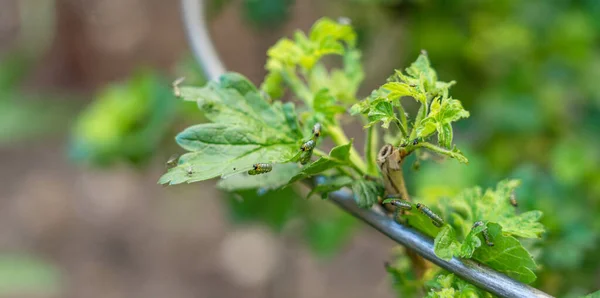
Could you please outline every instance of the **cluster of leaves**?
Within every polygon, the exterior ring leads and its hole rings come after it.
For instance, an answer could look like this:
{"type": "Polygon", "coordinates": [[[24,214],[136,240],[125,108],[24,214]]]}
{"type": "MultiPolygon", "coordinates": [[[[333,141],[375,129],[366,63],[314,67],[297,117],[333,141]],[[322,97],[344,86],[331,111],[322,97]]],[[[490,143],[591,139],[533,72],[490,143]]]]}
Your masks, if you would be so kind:
{"type": "MultiPolygon", "coordinates": [[[[461,141],[461,150],[469,153],[470,166],[461,168],[451,164],[431,166],[424,164],[420,172],[412,174],[408,186],[417,193],[454,195],[461,187],[473,185],[491,185],[501,178],[507,176],[521,179],[523,183],[518,189],[519,207],[525,210],[540,209],[545,215],[541,220],[547,230],[544,242],[537,247],[538,262],[542,264],[536,286],[558,297],[577,297],[598,287],[597,275],[600,221],[596,215],[600,210],[597,198],[600,194],[600,171],[589,171],[598,161],[598,128],[600,124],[600,85],[591,83],[599,75],[600,51],[595,45],[600,35],[599,6],[597,1],[533,1],[503,0],[495,3],[472,0],[449,2],[441,0],[401,1],[393,7],[374,0],[357,1],[351,6],[346,1],[336,1],[343,14],[352,18],[363,34],[360,38],[380,49],[382,43],[397,55],[384,57],[388,69],[380,68],[383,73],[407,61],[424,48],[434,57],[440,74],[459,81],[452,91],[472,113],[471,120],[461,123],[461,131],[472,136],[461,141]],[[389,43],[391,33],[398,37],[389,43]],[[358,10],[356,2],[363,4],[358,10]]],[[[374,64],[383,59],[366,54],[374,64]]]]}
{"type": "MultiPolygon", "coordinates": [[[[466,189],[452,198],[433,199],[427,202],[428,206],[443,218],[446,223],[441,229],[433,225],[429,218],[419,213],[407,213],[401,216],[407,223],[434,238],[434,251],[438,257],[448,260],[455,257],[475,260],[524,283],[535,282],[537,265],[532,254],[528,250],[532,244],[531,240],[525,245],[518,239],[539,239],[544,231],[544,227],[538,221],[543,214],[539,211],[533,211],[517,214],[515,207],[510,204],[510,197],[520,182],[516,180],[506,180],[499,182],[495,189],[488,189],[484,192],[478,187],[466,189]],[[484,230],[493,246],[487,245],[483,234],[484,230]],[[483,221],[482,225],[473,225],[479,221],[483,221]]],[[[403,265],[402,256],[387,270],[393,280],[404,279],[403,286],[396,287],[399,296],[407,295],[407,291],[417,291],[422,288],[432,288],[428,297],[484,297],[484,292],[452,275],[446,275],[436,267],[420,278],[410,274],[410,269],[403,265]]]]}
{"type": "MultiPolygon", "coordinates": [[[[239,192],[243,190],[276,191],[293,183],[321,175],[310,194],[319,193],[326,199],[328,193],[347,186],[352,188],[356,202],[360,207],[369,208],[380,201],[388,174],[377,170],[375,153],[378,148],[377,129],[374,125],[381,122],[399,155],[395,161],[400,167],[404,158],[416,151],[421,158],[426,150],[467,163],[466,157],[452,144],[453,136],[452,123],[469,116],[459,101],[448,95],[453,82],[440,82],[424,51],[405,72],[397,71],[387,82],[362,101],[356,100],[356,91],[363,76],[359,61],[360,54],[356,48],[356,35],[349,25],[322,18],[315,24],[308,36],[297,31],[293,39],[283,39],[269,50],[266,68],[269,72],[260,90],[240,74],[228,73],[202,87],[183,87],[178,90],[184,100],[196,102],[209,122],[189,127],[176,137],[177,143],[189,152],[181,156],[177,164],[161,177],[159,183],[172,185],[200,181],[220,177],[219,188],[239,192]],[[313,150],[318,159],[303,166],[298,165],[302,144],[312,137],[311,129],[316,122],[323,125],[322,137],[331,137],[335,147],[327,154],[318,149],[313,150]],[[339,120],[348,108],[353,115],[361,115],[366,128],[365,160],[358,154],[351,139],[346,138],[339,120]],[[266,174],[250,175],[246,172],[256,163],[273,163],[273,170],[266,174]],[[327,70],[322,58],[327,55],[341,56],[343,67],[327,70]],[[412,97],[419,106],[413,120],[401,102],[406,97],[412,97]],[[280,102],[288,88],[304,105],[297,108],[294,102],[280,102]],[[437,137],[437,145],[428,141],[437,137]],[[393,122],[396,126],[395,131],[389,126],[393,122]]],[[[542,215],[537,211],[517,215],[508,198],[518,183],[514,181],[504,181],[494,190],[483,192],[478,188],[467,190],[453,200],[443,199],[429,205],[449,223],[440,229],[422,214],[414,212],[403,214],[409,224],[435,238],[436,255],[448,259],[454,257],[473,258],[526,283],[534,281],[536,265],[529,253],[515,237],[538,238],[544,229],[537,221],[542,215]],[[495,243],[493,247],[482,245],[481,234],[485,229],[495,243]],[[471,229],[475,221],[484,221],[483,225],[471,229]]],[[[471,288],[449,281],[443,284],[451,284],[463,292],[471,288]]]]}
{"type": "Polygon", "coordinates": [[[453,137],[452,123],[470,116],[469,112],[464,109],[459,100],[454,99],[449,96],[449,89],[455,82],[444,82],[438,80],[436,72],[431,66],[426,53],[424,51],[410,67],[406,69],[406,75],[396,69],[396,74],[388,79],[389,82],[372,92],[368,98],[354,105],[351,110],[352,115],[363,114],[367,116],[368,122],[366,128],[382,121],[382,127],[388,129],[391,122],[396,124],[400,132],[395,138],[395,145],[407,144],[416,139],[423,140],[430,138],[437,132],[438,143],[442,148],[435,147],[428,143],[416,144],[444,155],[454,158],[463,163],[468,163],[466,158],[457,148],[451,148],[453,137]],[[420,104],[417,114],[413,123],[409,123],[407,119],[407,113],[399,100],[410,96],[420,104]]]}
{"type": "Polygon", "coordinates": [[[538,221],[543,214],[539,211],[533,211],[517,214],[515,207],[510,204],[510,196],[519,183],[515,179],[499,182],[495,190],[489,189],[484,192],[478,187],[466,190],[453,199],[441,199],[438,204],[440,211],[448,222],[436,236],[434,249],[437,255],[442,258],[449,259],[453,257],[472,258],[512,277],[525,283],[532,283],[536,277],[533,272],[537,266],[531,255],[516,237],[539,239],[544,231],[543,227],[538,221]],[[488,247],[482,239],[482,233],[485,229],[494,245],[488,247]],[[481,220],[485,221],[483,225],[473,227],[474,223],[481,220]]]}
{"type": "MultiPolygon", "coordinates": [[[[358,77],[358,82],[363,77],[354,43],[354,33],[350,27],[324,18],[315,24],[309,38],[300,32],[296,33],[296,42],[284,38],[270,50],[267,66],[269,73],[260,90],[241,75],[234,73],[226,73],[216,82],[211,82],[203,88],[181,87],[181,95],[186,100],[197,102],[207,119],[212,122],[190,127],[177,136],[176,140],[185,149],[192,152],[183,155],[179,160],[179,164],[162,177],[160,182],[174,184],[204,180],[220,176],[226,178],[222,184],[229,190],[250,186],[276,188],[334,168],[349,167],[364,171],[364,163],[353,148],[352,143],[343,133],[339,127],[336,115],[345,112],[345,105],[336,103],[336,98],[329,89],[318,85],[338,77],[346,79],[358,77]],[[321,157],[316,161],[302,168],[293,163],[300,157],[300,145],[310,137],[312,127],[316,122],[323,123],[323,136],[332,135],[337,146],[328,154],[316,152],[321,157]],[[344,59],[344,69],[334,69],[329,73],[318,59],[327,54],[350,55],[352,59],[344,59]],[[243,174],[257,162],[274,163],[273,173],[253,177],[243,174]],[[306,104],[298,113],[293,102],[283,103],[278,100],[285,92],[286,85],[306,104]],[[304,76],[310,83],[306,86],[299,76],[304,76]]],[[[348,100],[355,101],[355,93],[340,87],[348,100]]]]}

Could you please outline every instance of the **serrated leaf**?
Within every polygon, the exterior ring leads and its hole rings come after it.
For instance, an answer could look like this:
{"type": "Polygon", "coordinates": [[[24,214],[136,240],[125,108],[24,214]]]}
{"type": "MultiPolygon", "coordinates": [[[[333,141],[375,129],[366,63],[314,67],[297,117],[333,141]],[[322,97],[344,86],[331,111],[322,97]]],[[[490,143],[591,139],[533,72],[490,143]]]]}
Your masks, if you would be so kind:
{"type": "Polygon", "coordinates": [[[186,182],[193,182],[246,171],[251,168],[254,163],[282,163],[292,158],[298,149],[295,129],[290,126],[287,120],[281,102],[270,104],[262,97],[256,87],[244,77],[235,73],[228,73],[221,76],[218,82],[210,82],[206,87],[193,89],[187,88],[181,95],[187,100],[196,100],[200,108],[208,119],[213,122],[191,126],[179,134],[176,138],[179,145],[190,152],[181,156],[178,166],[171,169],[158,181],[162,184],[176,184],[186,182]]]}
{"type": "Polygon", "coordinates": [[[365,127],[369,127],[380,121],[383,122],[382,127],[387,129],[392,121],[399,121],[394,112],[392,104],[388,102],[380,102],[370,109],[367,115],[369,123],[365,127]]]}
{"type": "Polygon", "coordinates": [[[250,175],[246,172],[238,174],[222,179],[218,182],[217,187],[223,190],[229,191],[253,189],[257,189],[270,190],[279,188],[287,184],[289,180],[301,170],[299,166],[295,163],[287,163],[285,164],[274,164],[271,172],[259,175],[250,175]]]}
{"type": "Polygon", "coordinates": [[[542,211],[531,211],[520,214],[517,214],[515,209],[510,203],[510,196],[520,183],[518,180],[503,180],[497,184],[496,189],[488,189],[484,192],[478,187],[467,189],[451,200],[447,199],[441,199],[440,202],[444,209],[453,210],[452,215],[455,222],[461,221],[461,230],[463,235],[467,235],[475,222],[481,220],[496,222],[502,226],[505,235],[512,235],[527,238],[539,238],[544,231],[543,225],[538,222],[542,215],[542,211]]]}
{"type": "Polygon", "coordinates": [[[385,84],[380,88],[389,91],[386,96],[386,100],[391,102],[392,101],[400,98],[406,96],[412,97],[419,102],[426,105],[426,95],[418,91],[416,87],[407,83],[403,82],[389,82],[385,84]]]}
{"type": "Polygon", "coordinates": [[[352,185],[352,189],[355,201],[360,208],[370,208],[374,204],[378,202],[378,197],[383,196],[383,186],[373,181],[361,179],[354,181],[352,185]]]}
{"type": "Polygon", "coordinates": [[[337,177],[329,177],[325,178],[325,181],[314,186],[307,196],[308,199],[313,195],[317,193],[321,193],[321,198],[326,199],[329,193],[340,189],[345,186],[352,184],[353,180],[351,177],[345,176],[339,176],[337,177]]]}
{"type": "Polygon", "coordinates": [[[437,256],[442,259],[449,261],[453,256],[458,255],[460,246],[459,245],[456,238],[456,234],[453,227],[449,225],[445,225],[437,235],[434,241],[434,251],[437,256]]]}
{"type": "Polygon", "coordinates": [[[495,246],[483,246],[474,252],[473,258],[487,265],[496,270],[504,273],[511,277],[524,283],[532,283],[537,278],[533,271],[538,267],[532,257],[516,238],[503,235],[501,225],[494,223],[487,223],[488,234],[495,246]]]}
{"type": "Polygon", "coordinates": [[[504,233],[520,237],[527,238],[541,238],[541,234],[546,231],[545,230],[542,224],[538,222],[544,213],[538,210],[534,210],[520,214],[517,216],[507,217],[499,221],[499,224],[502,226],[504,233]]]}
{"type": "Polygon", "coordinates": [[[300,180],[323,172],[327,170],[335,167],[349,164],[349,153],[352,146],[352,140],[350,143],[343,145],[338,146],[333,148],[330,152],[328,156],[324,156],[319,158],[318,160],[303,167],[301,172],[296,175],[290,179],[289,184],[300,180]]]}

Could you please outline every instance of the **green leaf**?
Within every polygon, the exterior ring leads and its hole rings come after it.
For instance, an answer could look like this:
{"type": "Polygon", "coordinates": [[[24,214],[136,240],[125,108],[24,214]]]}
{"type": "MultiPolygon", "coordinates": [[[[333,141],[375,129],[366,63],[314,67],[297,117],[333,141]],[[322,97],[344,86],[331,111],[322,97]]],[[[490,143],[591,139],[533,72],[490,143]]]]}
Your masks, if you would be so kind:
{"type": "Polygon", "coordinates": [[[399,121],[395,114],[391,103],[387,102],[380,102],[370,109],[367,115],[369,123],[365,127],[371,126],[380,121],[383,122],[382,127],[387,129],[392,121],[399,121]]]}
{"type": "Polygon", "coordinates": [[[287,39],[282,39],[266,52],[269,58],[267,62],[267,69],[270,71],[281,71],[287,67],[292,67],[301,66],[304,70],[308,70],[312,69],[319,59],[326,55],[333,54],[344,55],[346,47],[354,48],[355,44],[356,36],[351,26],[337,23],[327,18],[323,18],[314,23],[308,38],[303,32],[296,32],[294,36],[294,41],[287,39]]]}
{"type": "Polygon", "coordinates": [[[260,87],[262,91],[269,95],[272,99],[278,99],[282,97],[284,93],[283,82],[283,78],[280,72],[269,72],[260,87]]]}
{"type": "Polygon", "coordinates": [[[378,197],[383,196],[383,189],[382,185],[370,180],[358,179],[360,180],[355,180],[352,184],[352,189],[355,201],[360,208],[370,208],[374,204],[378,202],[378,197]]]}
{"type": "Polygon", "coordinates": [[[343,56],[343,69],[332,69],[329,73],[323,63],[317,63],[310,72],[308,78],[311,91],[316,92],[323,89],[328,89],[330,94],[337,100],[344,103],[356,103],[356,94],[364,76],[360,59],[361,56],[360,51],[353,49],[347,49],[343,56]]]}
{"type": "Polygon", "coordinates": [[[352,140],[350,143],[343,145],[335,147],[330,151],[329,156],[324,156],[319,158],[318,160],[303,167],[301,172],[290,179],[289,184],[311,176],[318,174],[335,167],[349,164],[349,153],[352,146],[352,140]]]}
{"type": "Polygon", "coordinates": [[[187,100],[195,100],[200,108],[211,123],[201,124],[189,127],[178,135],[176,139],[179,145],[190,152],[183,155],[179,161],[179,165],[171,169],[158,182],[162,184],[174,184],[199,181],[246,171],[255,163],[283,163],[291,159],[298,150],[297,139],[297,128],[291,127],[281,102],[268,103],[260,94],[256,87],[244,77],[235,73],[228,73],[220,77],[219,82],[211,82],[203,88],[182,88],[182,96],[187,100]]]}
{"type": "Polygon", "coordinates": [[[271,172],[259,175],[250,175],[246,172],[230,176],[219,181],[217,187],[223,190],[229,191],[253,189],[263,189],[267,190],[276,189],[286,185],[291,178],[300,172],[300,167],[295,163],[288,163],[284,164],[274,164],[271,172]]]}
{"type": "Polygon", "coordinates": [[[432,237],[436,237],[440,230],[440,228],[436,227],[432,222],[430,218],[420,212],[415,210],[415,212],[411,212],[404,215],[409,225],[432,237]]]}
{"type": "Polygon", "coordinates": [[[449,225],[445,225],[437,235],[434,241],[434,251],[436,255],[442,259],[449,261],[453,256],[458,255],[460,246],[456,240],[456,234],[453,228],[449,225]]]}
{"type": "Polygon", "coordinates": [[[448,123],[441,125],[438,126],[438,139],[439,145],[446,148],[450,148],[452,144],[453,134],[452,126],[448,123]]]}
{"type": "Polygon", "coordinates": [[[487,227],[487,224],[482,224],[471,229],[469,233],[465,238],[461,245],[457,256],[464,258],[471,258],[475,250],[481,246],[482,242],[478,235],[484,231],[487,227]]]}
{"type": "Polygon", "coordinates": [[[387,93],[386,100],[389,101],[395,100],[405,96],[410,96],[422,104],[426,104],[426,98],[425,94],[419,92],[415,86],[407,83],[401,82],[389,82],[385,84],[380,88],[389,91],[389,93],[387,93]]]}
{"type": "Polygon", "coordinates": [[[425,138],[429,136],[437,130],[437,126],[435,120],[432,118],[424,118],[421,122],[420,120],[419,126],[416,127],[416,137],[421,138],[425,138]]]}
{"type": "Polygon", "coordinates": [[[325,181],[314,186],[307,196],[308,199],[314,194],[319,193],[321,194],[321,198],[326,199],[329,193],[340,189],[345,186],[352,184],[353,180],[351,177],[345,176],[339,176],[335,177],[328,177],[325,181]]]}
{"type": "Polygon", "coordinates": [[[524,238],[541,238],[541,235],[545,230],[542,224],[537,221],[542,217],[543,213],[538,210],[534,210],[517,215],[519,216],[506,217],[499,221],[503,229],[504,233],[524,238]]]}
{"type": "Polygon", "coordinates": [[[337,100],[331,95],[328,89],[320,89],[315,95],[313,101],[313,108],[315,111],[323,114],[331,121],[333,120],[335,115],[345,113],[347,109],[342,106],[336,104],[337,100]]]}
{"type": "Polygon", "coordinates": [[[442,209],[448,210],[448,212],[452,214],[454,222],[460,220],[462,235],[467,235],[475,222],[481,220],[498,223],[502,226],[505,235],[512,235],[527,238],[539,238],[540,234],[544,232],[543,226],[538,222],[542,215],[541,211],[531,211],[517,215],[515,208],[510,203],[510,196],[520,183],[518,180],[505,180],[498,183],[495,189],[488,189],[484,192],[478,187],[466,189],[453,199],[444,198],[439,200],[442,209]]]}
{"type": "Polygon", "coordinates": [[[494,223],[488,223],[487,226],[489,235],[495,246],[489,246],[485,245],[475,251],[472,257],[496,270],[506,274],[511,277],[524,283],[532,283],[537,278],[533,271],[538,267],[532,257],[515,237],[503,235],[501,225],[494,223]]]}
{"type": "Polygon", "coordinates": [[[313,25],[311,31],[310,36],[310,40],[315,42],[322,43],[326,43],[331,40],[336,41],[343,41],[351,47],[354,47],[356,42],[356,34],[350,25],[344,24],[339,23],[327,18],[321,18],[313,25]]]}

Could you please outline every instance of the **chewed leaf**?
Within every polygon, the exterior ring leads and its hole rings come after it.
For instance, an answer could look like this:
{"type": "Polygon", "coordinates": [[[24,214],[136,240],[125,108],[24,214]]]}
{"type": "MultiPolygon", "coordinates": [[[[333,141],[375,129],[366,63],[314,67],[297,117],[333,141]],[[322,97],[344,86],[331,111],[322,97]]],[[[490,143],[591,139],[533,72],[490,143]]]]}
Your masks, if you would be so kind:
{"type": "MultiPolygon", "coordinates": [[[[159,180],[160,184],[173,184],[200,181],[220,176],[246,171],[255,163],[283,163],[293,157],[297,150],[297,142],[295,137],[298,133],[298,128],[293,126],[295,119],[288,118],[280,101],[270,104],[264,99],[254,85],[241,75],[234,73],[227,73],[220,77],[219,82],[211,82],[205,87],[196,89],[182,88],[182,96],[187,100],[195,100],[208,119],[213,122],[191,126],[179,134],[176,139],[179,145],[190,152],[180,158],[178,166],[171,169],[159,180]]],[[[287,105],[289,109],[294,108],[287,105]]]]}
{"type": "Polygon", "coordinates": [[[504,273],[513,278],[525,283],[530,283],[536,280],[536,275],[532,272],[538,267],[530,254],[521,244],[517,239],[511,236],[504,236],[502,233],[502,227],[495,223],[488,223],[487,226],[490,237],[495,246],[483,246],[475,251],[473,257],[477,260],[489,266],[494,269],[504,273]]]}

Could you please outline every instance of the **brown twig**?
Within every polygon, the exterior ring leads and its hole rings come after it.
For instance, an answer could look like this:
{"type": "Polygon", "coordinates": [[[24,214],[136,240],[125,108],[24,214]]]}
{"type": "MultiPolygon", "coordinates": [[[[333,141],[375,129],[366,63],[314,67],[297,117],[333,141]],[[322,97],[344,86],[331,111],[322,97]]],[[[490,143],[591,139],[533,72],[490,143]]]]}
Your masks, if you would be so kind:
{"type": "MultiPolygon", "coordinates": [[[[389,144],[386,144],[379,152],[377,159],[377,163],[382,173],[384,180],[384,185],[387,195],[401,194],[402,200],[411,201],[405,182],[401,165],[405,157],[410,154],[403,150],[400,150],[389,144]]],[[[425,260],[414,251],[410,249],[407,249],[407,256],[410,258],[414,272],[419,278],[422,277],[429,266],[425,260]]]]}

